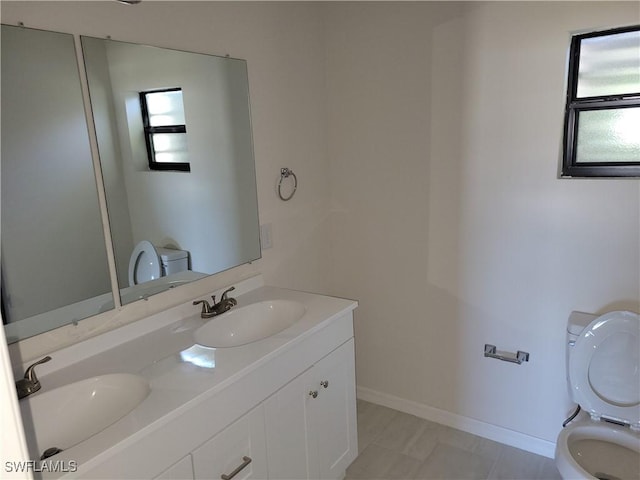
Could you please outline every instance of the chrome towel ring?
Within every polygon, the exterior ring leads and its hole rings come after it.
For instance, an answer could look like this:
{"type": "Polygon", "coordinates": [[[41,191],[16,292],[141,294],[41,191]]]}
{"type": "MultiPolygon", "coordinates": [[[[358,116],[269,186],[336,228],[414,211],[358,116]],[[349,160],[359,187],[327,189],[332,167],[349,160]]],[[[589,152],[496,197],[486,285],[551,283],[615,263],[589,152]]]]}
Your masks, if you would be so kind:
{"type": "Polygon", "coordinates": [[[294,195],[297,189],[298,183],[297,178],[294,172],[288,168],[284,167],[285,168],[281,168],[280,177],[277,188],[278,194],[281,200],[286,201],[290,200],[294,195]],[[282,194],[282,186],[283,180],[290,177],[294,178],[293,179],[293,189],[287,197],[282,194]]]}

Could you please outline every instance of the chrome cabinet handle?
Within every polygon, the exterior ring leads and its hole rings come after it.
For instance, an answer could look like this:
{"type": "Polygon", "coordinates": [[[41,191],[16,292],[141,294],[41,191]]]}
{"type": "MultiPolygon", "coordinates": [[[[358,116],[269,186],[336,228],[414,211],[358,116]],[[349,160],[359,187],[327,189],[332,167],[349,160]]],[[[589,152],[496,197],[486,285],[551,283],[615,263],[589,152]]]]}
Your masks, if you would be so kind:
{"type": "Polygon", "coordinates": [[[320,382],[320,384],[322,387],[327,388],[329,384],[328,380],[324,380],[320,382]]]}
{"type": "Polygon", "coordinates": [[[251,458],[247,456],[242,456],[243,463],[240,465],[230,473],[228,474],[222,474],[220,478],[223,480],[230,480],[246,467],[252,462],[251,458]]]}
{"type": "Polygon", "coordinates": [[[313,390],[309,392],[309,394],[312,398],[316,399],[318,395],[318,391],[317,390],[313,390]]]}

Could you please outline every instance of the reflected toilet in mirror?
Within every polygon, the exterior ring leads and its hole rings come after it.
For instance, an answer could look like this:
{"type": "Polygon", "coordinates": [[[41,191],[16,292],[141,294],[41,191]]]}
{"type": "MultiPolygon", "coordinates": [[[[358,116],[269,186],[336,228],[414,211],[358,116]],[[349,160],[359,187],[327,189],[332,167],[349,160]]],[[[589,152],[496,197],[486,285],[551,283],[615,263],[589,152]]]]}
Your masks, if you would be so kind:
{"type": "Polygon", "coordinates": [[[148,241],[144,240],[136,245],[131,255],[129,265],[129,286],[131,287],[138,284],[155,280],[161,277],[167,276],[189,270],[189,252],[183,250],[166,248],[157,248],[148,241]]]}
{"type": "Polygon", "coordinates": [[[161,262],[157,250],[149,241],[143,240],[136,245],[133,250],[129,262],[128,276],[129,282],[129,286],[132,286],[160,278],[161,274],[161,262]]]}
{"type": "Polygon", "coordinates": [[[189,252],[183,250],[168,248],[157,248],[157,251],[160,257],[161,263],[161,276],[169,276],[173,274],[183,272],[189,270],[189,252]]]}

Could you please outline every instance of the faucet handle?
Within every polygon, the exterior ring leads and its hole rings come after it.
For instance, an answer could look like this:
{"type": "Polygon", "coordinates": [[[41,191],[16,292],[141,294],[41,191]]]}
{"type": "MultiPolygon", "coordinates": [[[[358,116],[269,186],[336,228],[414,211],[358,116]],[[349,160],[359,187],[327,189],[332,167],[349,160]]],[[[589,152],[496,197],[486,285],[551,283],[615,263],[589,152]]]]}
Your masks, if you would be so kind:
{"type": "Polygon", "coordinates": [[[226,302],[229,307],[237,305],[237,301],[236,299],[231,297],[227,298],[227,293],[236,289],[235,288],[234,286],[230,287],[230,288],[223,292],[221,300],[221,303],[226,302]]]}
{"type": "MultiPolygon", "coordinates": [[[[196,300],[198,301],[193,301],[193,305],[203,304],[202,305],[201,315],[202,314],[210,314],[212,310],[212,308],[210,304],[209,304],[207,300],[196,300]]],[[[213,297],[214,301],[214,305],[215,303],[215,297],[213,297]]]]}
{"type": "Polygon", "coordinates": [[[35,373],[35,368],[36,366],[47,362],[53,359],[49,356],[45,356],[45,357],[38,361],[30,365],[25,372],[24,379],[25,379],[35,384],[39,382],[35,373]]]}
{"type": "Polygon", "coordinates": [[[27,368],[23,379],[18,380],[16,383],[16,388],[18,396],[18,400],[24,398],[40,390],[41,385],[35,373],[35,367],[40,364],[47,362],[51,360],[51,356],[47,356],[34,363],[27,368]]]}
{"type": "Polygon", "coordinates": [[[233,286],[223,292],[221,299],[221,301],[227,300],[227,296],[228,292],[235,290],[235,287],[233,286]]]}

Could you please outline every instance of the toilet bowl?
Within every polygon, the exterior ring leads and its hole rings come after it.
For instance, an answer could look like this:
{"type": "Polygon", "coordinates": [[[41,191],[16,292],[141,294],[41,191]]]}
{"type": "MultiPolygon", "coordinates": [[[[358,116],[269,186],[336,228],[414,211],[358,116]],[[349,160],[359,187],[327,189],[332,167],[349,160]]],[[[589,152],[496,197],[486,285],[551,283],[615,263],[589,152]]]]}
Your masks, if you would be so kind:
{"type": "Polygon", "coordinates": [[[567,371],[571,397],[583,410],[580,419],[571,423],[559,433],[555,455],[557,468],[564,479],[638,480],[640,475],[640,317],[635,313],[617,311],[598,316],[573,312],[569,320],[567,350],[567,371]]]}
{"type": "Polygon", "coordinates": [[[628,428],[604,422],[596,422],[589,419],[578,421],[569,425],[561,431],[557,441],[555,458],[558,470],[564,479],[586,479],[619,480],[636,479],[640,478],[640,443],[638,435],[628,428]]]}

